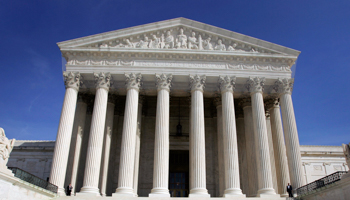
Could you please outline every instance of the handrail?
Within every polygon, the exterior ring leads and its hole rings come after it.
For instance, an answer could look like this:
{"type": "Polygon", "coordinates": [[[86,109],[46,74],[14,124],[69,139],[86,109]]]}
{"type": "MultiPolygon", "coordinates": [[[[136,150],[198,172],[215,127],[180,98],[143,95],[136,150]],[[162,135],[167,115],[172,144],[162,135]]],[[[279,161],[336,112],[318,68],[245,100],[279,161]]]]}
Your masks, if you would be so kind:
{"type": "Polygon", "coordinates": [[[297,188],[297,195],[299,196],[307,194],[315,190],[323,187],[327,185],[331,184],[340,180],[343,175],[347,173],[347,171],[339,171],[334,173],[317,180],[301,187],[297,188]]]}
{"type": "Polygon", "coordinates": [[[19,168],[15,167],[9,167],[7,168],[13,171],[11,172],[15,175],[14,176],[22,180],[37,186],[55,193],[57,193],[58,187],[58,186],[52,184],[34,175],[19,168]]]}

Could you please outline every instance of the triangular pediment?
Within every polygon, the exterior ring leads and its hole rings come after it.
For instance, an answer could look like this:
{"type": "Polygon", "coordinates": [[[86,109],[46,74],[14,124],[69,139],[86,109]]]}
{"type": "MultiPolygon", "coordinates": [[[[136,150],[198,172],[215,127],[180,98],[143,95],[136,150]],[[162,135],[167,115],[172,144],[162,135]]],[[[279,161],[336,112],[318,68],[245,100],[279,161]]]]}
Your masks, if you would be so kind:
{"type": "Polygon", "coordinates": [[[185,52],[201,52],[229,54],[260,54],[279,55],[297,57],[300,52],[292,49],[268,42],[227,30],[206,24],[184,18],[178,18],[167,20],[118,30],[94,35],[62,42],[58,43],[58,45],[62,51],[81,50],[85,50],[116,51],[132,52],[136,50],[155,52],[174,52],[178,51],[185,52]]]}

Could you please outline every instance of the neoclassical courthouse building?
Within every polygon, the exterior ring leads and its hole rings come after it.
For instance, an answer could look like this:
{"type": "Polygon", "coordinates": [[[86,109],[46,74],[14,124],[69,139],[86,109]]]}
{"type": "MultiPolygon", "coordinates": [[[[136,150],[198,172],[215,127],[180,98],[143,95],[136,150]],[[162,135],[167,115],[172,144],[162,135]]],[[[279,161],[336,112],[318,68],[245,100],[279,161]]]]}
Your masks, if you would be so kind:
{"type": "Polygon", "coordinates": [[[292,68],[300,52],[289,48],[185,18],[168,20],[89,36],[57,43],[66,61],[64,75],[66,89],[56,142],[32,142],[18,141],[8,166],[26,162],[20,152],[21,148],[39,152],[40,161],[31,164],[41,166],[38,174],[59,187],[58,193],[64,195],[64,187],[71,183],[77,195],[126,197],[188,197],[268,197],[275,198],[287,196],[286,186],[289,182],[295,189],[305,184],[335,171],[344,171],[348,169],[340,147],[300,146],[291,93],[293,86],[292,68]]]}

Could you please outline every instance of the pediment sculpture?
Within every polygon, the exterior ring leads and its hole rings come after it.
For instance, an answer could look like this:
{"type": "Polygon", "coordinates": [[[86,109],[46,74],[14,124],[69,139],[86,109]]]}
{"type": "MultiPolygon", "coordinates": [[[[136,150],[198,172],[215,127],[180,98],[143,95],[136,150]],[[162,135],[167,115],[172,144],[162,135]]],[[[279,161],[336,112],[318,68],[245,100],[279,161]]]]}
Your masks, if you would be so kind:
{"type": "Polygon", "coordinates": [[[7,169],[7,165],[8,159],[13,148],[15,141],[15,139],[12,139],[10,140],[6,137],[5,132],[3,128],[0,128],[0,169],[3,168],[7,169]]]}
{"type": "MultiPolygon", "coordinates": [[[[164,33],[152,34],[148,34],[151,36],[149,37],[145,34],[142,36],[135,37],[137,38],[131,36],[130,38],[118,39],[114,41],[104,42],[98,46],[101,48],[129,48],[152,49],[162,49],[185,50],[201,50],[218,51],[241,52],[245,52],[262,53],[255,48],[251,46],[237,43],[238,42],[226,40],[227,45],[224,43],[225,39],[214,36],[218,39],[214,43],[211,35],[205,34],[209,36],[204,39],[201,34],[197,36],[195,31],[187,31],[187,34],[185,33],[183,28],[180,28],[176,34],[174,30],[164,30],[164,33]]],[[[265,51],[265,53],[273,53],[271,52],[265,51]]]]}

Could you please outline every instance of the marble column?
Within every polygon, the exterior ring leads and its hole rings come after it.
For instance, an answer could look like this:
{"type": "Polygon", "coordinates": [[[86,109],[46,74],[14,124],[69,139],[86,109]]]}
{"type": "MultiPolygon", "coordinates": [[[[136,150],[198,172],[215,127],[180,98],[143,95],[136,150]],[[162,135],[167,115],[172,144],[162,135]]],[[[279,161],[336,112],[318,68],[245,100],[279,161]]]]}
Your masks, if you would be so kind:
{"type": "Polygon", "coordinates": [[[239,165],[240,177],[240,181],[242,192],[243,194],[247,194],[249,190],[248,174],[250,173],[250,171],[248,172],[248,166],[247,159],[246,146],[245,127],[243,111],[242,108],[238,108],[235,115],[236,117],[236,125],[237,135],[238,153],[239,165]]]}
{"type": "Polygon", "coordinates": [[[232,77],[226,76],[224,77],[220,76],[218,81],[220,87],[222,102],[222,110],[223,132],[223,139],[224,155],[225,177],[225,186],[224,197],[243,196],[242,192],[240,188],[239,169],[238,162],[239,164],[238,155],[237,136],[236,127],[235,114],[233,93],[235,88],[236,77],[232,77]]]}
{"type": "Polygon", "coordinates": [[[278,196],[275,191],[273,187],[270,157],[268,143],[268,137],[267,133],[266,120],[264,108],[263,95],[263,88],[265,80],[264,78],[254,77],[256,78],[249,78],[247,82],[247,87],[250,93],[252,106],[253,122],[254,129],[257,158],[257,162],[258,176],[259,185],[258,196],[262,197],[269,196],[278,196]]]}
{"type": "Polygon", "coordinates": [[[254,132],[253,122],[253,118],[251,102],[251,97],[246,97],[248,98],[243,98],[239,103],[239,105],[243,108],[244,118],[244,125],[246,144],[246,150],[247,164],[248,178],[247,176],[249,188],[247,194],[247,196],[251,197],[255,197],[259,188],[258,187],[258,183],[257,176],[258,178],[257,169],[257,160],[256,147],[255,143],[256,143],[254,132]]]}
{"type": "Polygon", "coordinates": [[[125,74],[126,78],[126,86],[127,92],[125,108],[124,117],[122,137],[121,149],[119,170],[118,187],[115,192],[112,196],[136,196],[133,189],[134,175],[135,151],[136,138],[138,109],[139,91],[141,86],[141,82],[142,76],[139,74],[129,73],[131,74],[125,74]]]}
{"type": "Polygon", "coordinates": [[[90,132],[88,145],[87,150],[85,169],[84,176],[83,187],[82,187],[79,195],[84,194],[99,196],[100,192],[98,187],[99,185],[99,179],[101,163],[101,159],[103,147],[103,141],[105,129],[105,123],[107,107],[108,93],[112,77],[110,73],[94,73],[96,89],[95,99],[94,104],[90,132]]]}
{"type": "Polygon", "coordinates": [[[65,195],[64,183],[65,179],[70,145],[75,114],[77,99],[78,92],[80,85],[81,80],[81,76],[79,72],[63,72],[63,74],[65,81],[66,90],[62,109],[57,135],[54,151],[51,168],[50,178],[50,182],[58,187],[58,194],[62,196],[65,195]]]}
{"type": "Polygon", "coordinates": [[[274,149],[272,137],[271,126],[270,118],[270,114],[268,110],[266,109],[265,108],[266,123],[268,139],[268,143],[270,159],[270,163],[272,176],[273,187],[276,193],[279,194],[278,191],[277,177],[276,170],[275,162],[274,149]]]}
{"type": "Polygon", "coordinates": [[[274,99],[267,100],[266,103],[266,107],[269,111],[270,115],[271,128],[273,144],[275,159],[276,172],[277,176],[278,188],[279,194],[283,197],[288,197],[288,194],[286,190],[286,186],[290,181],[288,169],[288,166],[286,154],[286,149],[285,147],[283,131],[281,117],[279,103],[277,98],[272,98],[274,99]]]}
{"type": "Polygon", "coordinates": [[[114,114],[115,106],[116,96],[112,94],[111,93],[108,97],[107,109],[105,126],[104,143],[104,154],[102,158],[102,171],[101,176],[102,174],[101,181],[101,194],[102,196],[106,196],[107,185],[108,175],[108,171],[110,155],[111,143],[113,134],[113,130],[114,114]]]}
{"type": "Polygon", "coordinates": [[[191,99],[191,119],[190,142],[190,192],[189,197],[210,197],[206,188],[206,172],[205,149],[205,135],[204,112],[204,104],[203,93],[206,77],[205,75],[201,76],[197,75],[193,76],[190,75],[191,99]]]}
{"type": "Polygon", "coordinates": [[[218,155],[218,159],[219,179],[219,196],[222,197],[224,193],[225,187],[225,182],[224,163],[224,158],[223,139],[223,131],[222,112],[222,104],[221,99],[222,98],[218,97],[216,99],[215,97],[215,101],[217,112],[217,131],[218,155]]]}
{"type": "Polygon", "coordinates": [[[72,192],[72,194],[74,194],[76,190],[76,184],[78,171],[80,156],[82,140],[84,133],[85,123],[87,108],[87,102],[88,100],[86,94],[79,94],[78,96],[78,100],[76,108],[76,114],[74,122],[73,133],[74,134],[76,134],[76,140],[74,153],[73,158],[73,163],[71,176],[70,183],[73,187],[72,192]]]}
{"type": "Polygon", "coordinates": [[[283,125],[288,163],[289,172],[291,184],[293,188],[293,193],[296,194],[296,189],[304,185],[305,184],[303,176],[302,164],[301,159],[300,148],[298,134],[295,117],[291,94],[293,86],[293,79],[278,79],[275,83],[274,89],[280,94],[280,103],[282,115],[283,125]]]}
{"type": "Polygon", "coordinates": [[[171,84],[172,79],[172,75],[160,74],[162,75],[156,75],[157,95],[157,105],[156,118],[155,135],[154,158],[153,184],[153,187],[149,196],[152,197],[171,197],[168,189],[169,169],[169,95],[171,84]]]}
{"type": "Polygon", "coordinates": [[[139,96],[138,110],[137,127],[136,137],[135,148],[135,154],[134,173],[133,188],[135,196],[138,196],[138,185],[139,169],[140,151],[141,134],[141,130],[142,124],[141,125],[142,119],[142,111],[144,96],[139,96]]]}

